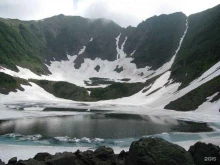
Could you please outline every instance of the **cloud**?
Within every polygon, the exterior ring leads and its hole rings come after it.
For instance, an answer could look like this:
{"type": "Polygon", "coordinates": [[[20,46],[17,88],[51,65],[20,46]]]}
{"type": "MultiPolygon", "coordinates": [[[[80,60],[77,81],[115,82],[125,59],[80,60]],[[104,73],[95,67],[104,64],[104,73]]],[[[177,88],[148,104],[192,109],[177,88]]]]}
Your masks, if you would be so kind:
{"type": "Polygon", "coordinates": [[[205,10],[214,6],[218,4],[220,0],[205,0],[203,1],[197,0],[144,0],[82,0],[78,2],[78,8],[73,12],[77,15],[80,15],[84,17],[93,18],[97,18],[104,17],[112,20],[124,27],[131,25],[135,26],[143,20],[155,15],[168,14],[181,11],[187,15],[205,10]]]}
{"type": "Polygon", "coordinates": [[[62,13],[66,15],[73,15],[73,10],[74,12],[73,5],[73,1],[71,0],[0,0],[0,17],[9,18],[16,18],[24,20],[34,20],[43,19],[43,18],[52,16],[57,15],[62,13]]]}
{"type": "Polygon", "coordinates": [[[129,13],[122,11],[119,7],[116,11],[116,6],[120,4],[121,3],[117,3],[115,4],[109,1],[108,2],[104,0],[82,0],[78,2],[78,6],[76,10],[74,11],[74,15],[79,15],[88,18],[105,18],[110,19],[122,26],[135,25],[141,21],[140,19],[133,14],[133,15],[129,13]]]}
{"type": "Polygon", "coordinates": [[[18,18],[25,20],[32,20],[41,19],[55,15],[61,14],[70,15],[78,15],[89,18],[105,18],[110,19],[122,26],[125,27],[129,25],[135,26],[143,20],[155,15],[168,14],[181,11],[187,15],[201,11],[219,4],[219,0],[177,0],[114,0],[6,0],[0,0],[0,17],[18,18]]]}

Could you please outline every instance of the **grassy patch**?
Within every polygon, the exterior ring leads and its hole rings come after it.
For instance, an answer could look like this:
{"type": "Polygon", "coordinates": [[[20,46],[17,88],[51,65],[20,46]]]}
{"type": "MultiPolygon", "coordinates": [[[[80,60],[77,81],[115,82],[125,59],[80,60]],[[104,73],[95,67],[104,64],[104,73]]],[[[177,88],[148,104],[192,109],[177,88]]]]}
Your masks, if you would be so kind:
{"type": "Polygon", "coordinates": [[[176,82],[182,82],[180,89],[184,88],[192,81],[200,76],[207,70],[219,61],[220,61],[220,5],[219,5],[211,9],[195,14],[189,16],[188,21],[189,28],[187,33],[185,37],[181,48],[176,58],[172,67],[172,71],[171,78],[176,82]]]}
{"type": "Polygon", "coordinates": [[[4,73],[0,72],[0,93],[5,94],[9,94],[9,92],[16,92],[17,88],[18,89],[22,91],[24,90],[21,86],[21,84],[26,85],[30,85],[26,80],[18,78],[15,78],[11,76],[4,73]]]}
{"type": "Polygon", "coordinates": [[[132,95],[140,91],[144,87],[144,83],[115,83],[105,88],[102,88],[90,89],[91,91],[91,98],[93,98],[95,100],[103,100],[114,99],[118,98],[127,97],[132,95]]]}
{"type": "Polygon", "coordinates": [[[30,80],[35,83],[41,87],[48,92],[52,94],[57,97],[71,100],[80,101],[89,101],[91,100],[86,89],[82,87],[79,87],[73,84],[66,82],[61,81],[55,82],[57,81],[38,80],[30,80]]]}
{"type": "MultiPolygon", "coordinates": [[[[169,104],[165,106],[165,109],[169,109],[181,111],[188,111],[197,109],[201,104],[207,100],[206,98],[218,92],[220,92],[220,76],[219,76],[215,78],[206,83],[195,89],[178,99],[169,103],[169,104]]],[[[217,95],[212,101],[215,101],[219,99],[219,95],[217,95]]]]}

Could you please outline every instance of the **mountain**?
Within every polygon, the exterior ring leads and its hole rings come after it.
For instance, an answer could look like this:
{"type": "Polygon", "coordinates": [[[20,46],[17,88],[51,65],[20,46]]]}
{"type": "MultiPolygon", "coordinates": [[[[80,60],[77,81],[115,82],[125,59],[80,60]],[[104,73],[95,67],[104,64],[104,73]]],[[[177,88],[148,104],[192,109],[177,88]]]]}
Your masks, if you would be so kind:
{"type": "Polygon", "coordinates": [[[188,18],[188,24],[189,28],[183,42],[182,47],[177,55],[177,56],[171,70],[172,72],[172,77],[175,81],[182,82],[181,87],[182,88],[188,85],[192,81],[200,76],[207,70],[219,61],[220,61],[220,36],[217,34],[220,34],[220,4],[218,6],[200,13],[191,15],[188,18]]]}
{"type": "Polygon", "coordinates": [[[1,55],[1,63],[2,65],[14,70],[17,71],[16,65],[17,65],[29,68],[34,72],[38,74],[47,73],[49,72],[44,64],[45,60],[49,62],[50,61],[55,59],[58,60],[62,60],[67,59],[66,54],[77,54],[83,46],[88,44],[93,35],[95,38],[92,45],[91,42],[87,50],[87,56],[93,54],[88,57],[96,56],[95,53],[99,54],[103,52],[100,48],[107,50],[104,55],[103,59],[113,60],[114,58],[110,54],[116,54],[115,45],[110,45],[114,40],[113,38],[119,33],[121,28],[113,22],[108,20],[103,19],[91,20],[80,17],[68,17],[63,15],[60,15],[36,22],[37,21],[25,21],[0,19],[1,33],[1,37],[0,39],[2,44],[1,55]],[[97,48],[94,46],[99,43],[104,40],[108,41],[109,44],[103,43],[97,48]]]}
{"type": "Polygon", "coordinates": [[[60,15],[37,21],[23,21],[12,19],[0,19],[0,93],[5,94],[0,97],[4,97],[17,89],[25,91],[25,86],[34,83],[55,96],[61,98],[79,101],[94,101],[116,99],[112,102],[117,103],[125,102],[139,105],[143,104],[152,107],[159,107],[183,111],[195,110],[208,102],[219,107],[220,91],[220,83],[219,79],[220,71],[220,5],[211,9],[186,17],[186,15],[180,12],[167,15],[154,16],[142,22],[136,27],[131,27],[123,28],[112,21],[103,18],[97,19],[89,19],[76,16],[68,16],[60,15]],[[211,100],[206,98],[213,96],[211,100]]]}
{"type": "MultiPolygon", "coordinates": [[[[218,6],[200,13],[191,15],[188,18],[188,25],[189,27],[186,35],[182,45],[182,48],[179,52],[171,69],[172,72],[171,77],[175,82],[181,82],[180,90],[185,87],[195,79],[200,77],[204,72],[220,61],[220,9],[220,4],[218,6]]],[[[165,107],[172,109],[190,110],[195,109],[205,101],[207,97],[211,96],[216,93],[216,92],[220,92],[220,75],[204,84],[200,87],[192,91],[186,95],[173,102],[165,107]]],[[[215,96],[212,101],[220,99],[220,93],[218,93],[216,97],[215,96]]],[[[220,69],[219,66],[216,71],[220,69]]]]}
{"type": "MultiPolygon", "coordinates": [[[[44,60],[51,61],[55,59],[58,60],[63,60],[67,59],[67,54],[71,55],[75,55],[85,46],[86,48],[82,55],[77,57],[75,67],[78,69],[83,62],[84,58],[94,59],[99,58],[103,60],[113,61],[117,59],[117,54],[115,42],[115,38],[121,34],[119,47],[121,47],[126,34],[128,40],[125,46],[125,52],[128,56],[135,50],[133,62],[137,65],[145,67],[147,64],[154,63],[154,68],[159,67],[170,59],[174,53],[175,49],[178,45],[178,41],[184,31],[186,16],[182,13],[174,13],[176,14],[155,16],[139,24],[137,28],[130,28],[124,29],[110,20],[102,19],[91,20],[76,16],[68,16],[60,15],[45,19],[37,22],[33,21],[29,21],[9,20],[1,19],[1,40],[4,45],[2,45],[1,54],[1,64],[11,69],[16,70],[16,64],[26,67],[26,63],[22,60],[26,60],[35,65],[43,65],[44,60]],[[12,62],[14,58],[17,62],[16,63],[12,62]],[[156,58],[151,59],[152,55],[156,58]],[[145,57],[144,54],[148,54],[145,57]]],[[[34,67],[28,66],[34,73],[45,73],[46,68],[34,67]]]]}
{"type": "Polygon", "coordinates": [[[185,30],[186,16],[182,13],[175,13],[173,14],[156,16],[152,17],[141,23],[132,31],[130,35],[127,35],[128,38],[126,42],[124,50],[127,55],[131,54],[135,50],[133,55],[134,59],[132,62],[136,64],[138,68],[147,66],[151,66],[153,70],[161,66],[165,63],[169,61],[175,53],[179,43],[179,41],[183,34],[185,30]]]}

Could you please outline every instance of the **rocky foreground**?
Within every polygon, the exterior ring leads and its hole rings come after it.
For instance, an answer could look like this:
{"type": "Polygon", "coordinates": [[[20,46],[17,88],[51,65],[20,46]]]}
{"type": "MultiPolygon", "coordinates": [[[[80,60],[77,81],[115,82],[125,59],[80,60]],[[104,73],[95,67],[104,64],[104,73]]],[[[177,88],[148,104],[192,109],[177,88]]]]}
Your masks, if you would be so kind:
{"type": "MultiPolygon", "coordinates": [[[[132,143],[128,152],[123,151],[119,154],[114,154],[113,149],[104,147],[100,147],[94,151],[88,150],[84,152],[77,151],[74,153],[69,152],[59,153],[52,155],[48,153],[39,153],[33,158],[26,160],[18,160],[15,158],[10,159],[7,165],[220,165],[220,148],[212,144],[207,144],[199,142],[190,147],[189,151],[187,151],[183,148],[179,146],[166,141],[160,138],[148,138],[137,141],[132,143]]],[[[5,163],[0,160],[0,165],[6,165],[5,163]]]]}

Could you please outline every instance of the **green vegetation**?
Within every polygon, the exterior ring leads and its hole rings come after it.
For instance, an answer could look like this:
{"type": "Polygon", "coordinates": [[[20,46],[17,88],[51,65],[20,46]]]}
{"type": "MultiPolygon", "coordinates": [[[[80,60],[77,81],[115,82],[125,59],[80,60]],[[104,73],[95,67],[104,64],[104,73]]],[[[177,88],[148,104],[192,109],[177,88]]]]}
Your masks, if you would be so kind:
{"type": "Polygon", "coordinates": [[[92,77],[88,78],[91,80],[89,81],[84,81],[84,83],[88,86],[99,86],[101,84],[102,85],[107,84],[107,85],[116,83],[116,82],[107,78],[92,77]]]}
{"type": "Polygon", "coordinates": [[[17,88],[18,89],[23,91],[23,87],[22,89],[21,84],[25,85],[29,85],[27,81],[22,79],[16,78],[13,77],[4,73],[0,72],[0,93],[5,94],[7,94],[12,91],[15,92],[16,92],[17,88]]]}
{"type": "MultiPolygon", "coordinates": [[[[43,32],[47,46],[47,58],[51,60],[55,57],[57,61],[61,59],[66,59],[66,54],[74,55],[78,53],[83,46],[86,46],[87,48],[85,52],[80,58],[86,57],[91,59],[95,59],[97,57],[104,59],[113,60],[116,58],[115,41],[115,37],[120,33],[121,27],[113,22],[113,21],[101,19],[91,20],[77,16],[69,16],[59,15],[49,18],[45,19],[44,21],[40,21],[40,26],[43,30],[43,32]],[[93,41],[89,42],[91,38],[95,38],[93,41]]],[[[82,60],[76,60],[82,63],[82,60]]],[[[82,64],[78,64],[79,66],[82,64]]]]}
{"type": "Polygon", "coordinates": [[[219,61],[220,61],[220,5],[213,8],[197,14],[190,15],[188,19],[188,23],[189,27],[181,48],[178,54],[172,67],[172,71],[171,78],[178,82],[182,82],[180,89],[186,86],[195,79],[202,75],[203,73],[219,61]]]}
{"type": "Polygon", "coordinates": [[[130,54],[132,51],[137,50],[134,56],[135,58],[134,62],[139,66],[145,66],[148,64],[154,68],[160,67],[164,62],[169,61],[177,47],[180,38],[185,28],[185,24],[186,16],[182,12],[169,15],[162,15],[157,17],[153,17],[143,22],[136,28],[123,29],[112,21],[103,19],[91,20],[77,16],[68,16],[60,15],[45,19],[37,22],[33,21],[23,21],[12,19],[0,19],[0,65],[11,69],[17,71],[16,65],[28,68],[32,71],[38,74],[47,74],[49,72],[44,64],[45,59],[49,62],[55,59],[58,60],[62,60],[67,59],[66,54],[76,55],[82,47],[86,45],[87,47],[86,52],[77,58],[75,67],[77,68],[84,62],[83,58],[87,58],[94,59],[98,57],[104,60],[108,60],[112,61],[116,59],[117,52],[116,51],[115,39],[120,33],[128,35],[128,39],[125,46],[126,53],[130,54]],[[93,41],[89,42],[92,37],[93,41]]]}
{"type": "Polygon", "coordinates": [[[44,73],[45,67],[42,63],[42,56],[41,56],[45,47],[45,45],[29,30],[28,26],[24,24],[20,21],[20,23],[16,24],[17,22],[5,20],[0,20],[0,65],[7,67],[13,70],[17,71],[17,69],[16,65],[22,66],[28,68],[29,68],[33,71],[38,74],[44,73]]]}
{"type": "Polygon", "coordinates": [[[113,99],[130,96],[136,93],[141,90],[144,86],[144,84],[142,83],[115,83],[105,88],[94,88],[86,89],[82,87],[79,87],[73,84],[67,82],[57,81],[59,82],[54,81],[40,80],[33,80],[33,79],[29,81],[31,81],[42,87],[43,89],[57,97],[76,101],[93,101],[104,100],[113,99]],[[88,91],[92,91],[89,97],[88,91]]]}
{"type": "Polygon", "coordinates": [[[54,60],[62,60],[67,59],[66,54],[76,55],[84,45],[88,45],[88,49],[85,55],[88,58],[93,58],[100,57],[104,59],[114,60],[116,58],[115,41],[114,37],[119,34],[121,27],[111,21],[105,22],[107,20],[99,19],[90,22],[88,19],[76,16],[70,16],[58,15],[38,22],[32,21],[23,21],[11,19],[0,19],[0,65],[18,72],[17,65],[27,68],[38,74],[48,74],[49,72],[47,68],[44,64],[46,59],[48,62],[54,60]],[[92,37],[97,38],[92,42],[88,42],[92,37]],[[109,41],[104,43],[103,40],[109,41]],[[95,50],[101,50],[98,52],[95,50]],[[115,54],[115,56],[111,55],[115,54]]]}
{"type": "MultiPolygon", "coordinates": [[[[0,19],[0,65],[18,72],[17,65],[21,66],[29,69],[37,74],[49,74],[48,68],[44,65],[46,59],[48,62],[55,59],[60,60],[68,59],[66,54],[76,55],[83,46],[87,46],[85,52],[74,61],[76,69],[84,62],[84,58],[94,59],[98,57],[104,60],[112,61],[116,59],[117,52],[116,51],[115,38],[121,33],[121,37],[119,41],[119,48],[126,35],[128,38],[126,42],[124,50],[128,56],[135,50],[133,62],[139,67],[152,66],[152,69],[156,69],[171,59],[175,52],[185,29],[186,16],[182,13],[176,13],[168,15],[154,16],[139,24],[137,28],[129,27],[125,29],[111,21],[102,19],[91,20],[76,16],[68,16],[60,15],[49,18],[42,21],[23,21],[12,19],[0,19]],[[89,40],[94,37],[93,41],[89,40]]],[[[220,60],[220,5],[200,13],[188,16],[188,23],[189,27],[181,48],[177,56],[171,69],[171,78],[176,82],[181,82],[180,89],[185,87],[220,60]]],[[[99,79],[91,79],[93,85],[103,83],[113,83],[106,88],[88,89],[92,92],[90,97],[86,89],[66,82],[56,82],[41,80],[30,80],[41,86],[47,91],[60,98],[82,101],[92,101],[114,99],[133,95],[156,80],[159,76],[142,83],[117,83],[99,79]]],[[[175,109],[184,111],[196,109],[199,105],[205,101],[207,97],[219,90],[219,77],[208,82],[202,86],[192,91],[186,95],[167,105],[166,108],[171,109],[175,109]]],[[[28,84],[27,80],[18,79],[0,72],[0,93],[8,94],[9,92],[18,89],[22,90],[21,84],[28,84]]],[[[115,71],[120,72],[124,68],[117,66],[115,71]]],[[[212,101],[218,100],[220,97],[219,93],[212,101]]],[[[97,65],[95,68],[98,72],[101,67],[97,65]]]]}
{"type": "Polygon", "coordinates": [[[80,101],[88,101],[92,100],[90,99],[87,91],[85,88],[76,86],[76,85],[66,82],[59,81],[59,82],[54,81],[40,80],[30,80],[33,82],[42,87],[43,89],[57,97],[71,100],[80,101]]]}
{"type": "Polygon", "coordinates": [[[125,164],[132,165],[146,165],[150,164],[161,165],[194,165],[194,163],[191,155],[183,148],[175,144],[168,142],[161,138],[155,137],[156,138],[151,138],[147,137],[149,138],[143,138],[137,141],[132,142],[132,143],[129,150],[129,155],[127,159],[125,164]]]}
{"type": "Polygon", "coordinates": [[[102,88],[90,89],[91,91],[91,98],[92,98],[96,100],[103,100],[114,99],[124,97],[130,96],[136,93],[142,89],[143,89],[144,85],[143,83],[115,83],[105,88],[102,88]]]}
{"type": "MultiPolygon", "coordinates": [[[[181,111],[188,111],[197,109],[201,104],[207,100],[206,98],[218,92],[220,93],[220,76],[219,76],[215,78],[206,83],[195,89],[178,99],[169,103],[169,104],[165,106],[165,109],[169,109],[181,111]]],[[[212,99],[211,102],[218,100],[219,98],[220,100],[220,95],[218,95],[212,99]]]]}
{"type": "Polygon", "coordinates": [[[125,51],[129,56],[135,49],[136,51],[132,57],[136,58],[132,61],[140,68],[147,66],[152,66],[152,69],[156,69],[160,67],[165,63],[169,61],[174,54],[179,44],[180,39],[182,36],[186,28],[185,24],[186,22],[186,16],[182,13],[173,13],[175,14],[155,16],[148,19],[139,24],[137,28],[133,29],[126,42],[125,47],[125,51]]]}

